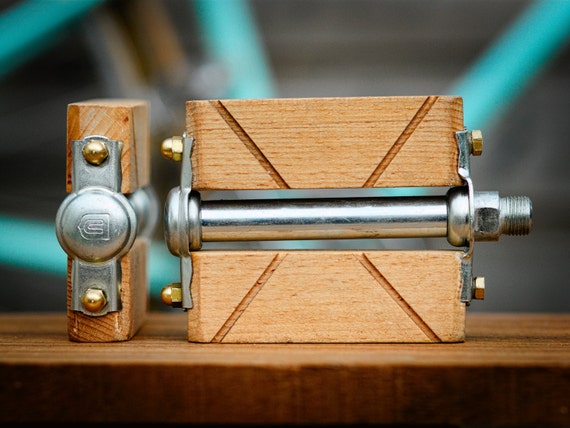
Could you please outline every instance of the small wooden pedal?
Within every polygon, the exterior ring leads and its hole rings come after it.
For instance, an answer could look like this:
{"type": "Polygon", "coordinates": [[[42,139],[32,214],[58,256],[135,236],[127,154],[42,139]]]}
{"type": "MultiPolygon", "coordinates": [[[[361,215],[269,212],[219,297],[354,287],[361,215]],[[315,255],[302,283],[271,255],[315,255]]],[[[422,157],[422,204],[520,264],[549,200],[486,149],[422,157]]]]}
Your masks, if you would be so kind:
{"type": "MultiPolygon", "coordinates": [[[[384,97],[189,101],[186,105],[186,134],[163,142],[163,155],[182,162],[180,187],[171,190],[165,210],[166,241],[172,253],[181,257],[181,282],[163,288],[163,301],[188,311],[188,341],[210,343],[281,343],[462,342],[465,337],[465,309],[472,299],[481,297],[483,282],[472,277],[471,258],[474,240],[496,240],[507,228],[488,224],[486,215],[474,217],[499,199],[498,195],[474,194],[469,173],[469,157],[480,152],[480,134],[464,130],[462,98],[450,96],[384,97]],[[204,241],[409,237],[413,236],[444,236],[460,250],[223,250],[201,249],[204,241]],[[438,198],[396,198],[287,200],[202,201],[200,191],[238,190],[360,189],[377,187],[449,187],[448,195],[438,198]]],[[[530,225],[530,201],[520,216],[530,225]]]]}
{"type": "Polygon", "coordinates": [[[145,319],[148,303],[147,260],[151,233],[158,218],[156,200],[150,186],[150,157],[148,104],[139,100],[115,100],[97,99],[68,105],[67,128],[67,198],[60,207],[56,221],[56,229],[59,241],[68,254],[67,304],[68,332],[69,340],[81,342],[108,342],[129,340],[135,335],[145,319]]]}

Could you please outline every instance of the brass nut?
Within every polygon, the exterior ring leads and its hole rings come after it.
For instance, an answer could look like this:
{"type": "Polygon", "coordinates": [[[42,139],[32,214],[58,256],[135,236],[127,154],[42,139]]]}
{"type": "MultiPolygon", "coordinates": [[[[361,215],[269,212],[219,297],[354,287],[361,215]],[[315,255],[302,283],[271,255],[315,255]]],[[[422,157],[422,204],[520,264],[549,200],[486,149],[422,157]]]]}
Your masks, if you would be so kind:
{"type": "Polygon", "coordinates": [[[95,313],[99,312],[104,308],[107,303],[106,296],[102,290],[93,288],[90,288],[86,290],[81,298],[81,302],[85,310],[89,312],[95,313]]]}
{"type": "Polygon", "coordinates": [[[162,143],[161,148],[161,152],[164,157],[170,160],[178,162],[182,160],[183,148],[183,138],[179,136],[175,136],[165,139],[162,143]]]}
{"type": "Polygon", "coordinates": [[[92,140],[86,144],[83,148],[82,153],[86,161],[90,164],[96,166],[100,165],[108,158],[109,154],[107,147],[103,141],[97,140],[92,140]]]}
{"type": "Polygon", "coordinates": [[[485,296],[485,281],[484,277],[475,277],[474,280],[474,299],[479,300],[484,300],[485,296]]]}
{"type": "Polygon", "coordinates": [[[182,307],[182,289],[180,283],[173,283],[164,287],[161,291],[161,301],[165,304],[169,306],[176,307],[182,307]]]}
{"type": "Polygon", "coordinates": [[[471,149],[472,155],[476,156],[480,156],[482,154],[483,148],[483,141],[482,132],[479,130],[472,130],[471,133],[472,146],[471,149]]]}

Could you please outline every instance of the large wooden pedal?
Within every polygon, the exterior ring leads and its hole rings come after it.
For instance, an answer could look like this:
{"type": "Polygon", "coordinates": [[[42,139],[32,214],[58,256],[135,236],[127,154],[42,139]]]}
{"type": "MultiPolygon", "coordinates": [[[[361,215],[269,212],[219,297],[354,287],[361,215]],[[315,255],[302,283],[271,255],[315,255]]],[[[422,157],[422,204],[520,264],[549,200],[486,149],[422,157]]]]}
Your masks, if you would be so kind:
{"type": "Polygon", "coordinates": [[[497,192],[474,192],[470,174],[470,157],[481,153],[482,138],[479,132],[464,129],[462,98],[447,96],[415,97],[390,97],[187,101],[186,133],[163,142],[162,152],[168,158],[181,161],[181,184],[170,192],[165,209],[165,238],[171,252],[180,258],[181,282],[163,288],[163,301],[188,311],[188,341],[211,343],[281,343],[462,342],[465,337],[465,310],[473,298],[483,298],[483,279],[473,277],[472,258],[475,240],[497,240],[501,234],[527,234],[531,225],[531,204],[527,197],[500,198],[497,192]],[[410,237],[444,237],[456,249],[442,250],[220,250],[203,248],[203,242],[323,239],[375,239],[410,237]],[[312,194],[331,189],[394,188],[399,187],[447,188],[445,195],[420,197],[332,197],[290,198],[288,191],[310,189],[312,194]],[[209,200],[205,197],[221,190],[268,190],[270,196],[245,200],[209,200]]]}
{"type": "Polygon", "coordinates": [[[144,321],[148,305],[147,259],[151,235],[158,217],[157,201],[150,185],[150,155],[148,106],[146,102],[137,100],[107,100],[103,99],[75,103],[68,105],[67,128],[67,190],[69,194],[60,207],[56,220],[56,231],[60,243],[68,255],[67,305],[68,335],[70,340],[82,342],[108,342],[129,340],[134,336],[144,321]]]}

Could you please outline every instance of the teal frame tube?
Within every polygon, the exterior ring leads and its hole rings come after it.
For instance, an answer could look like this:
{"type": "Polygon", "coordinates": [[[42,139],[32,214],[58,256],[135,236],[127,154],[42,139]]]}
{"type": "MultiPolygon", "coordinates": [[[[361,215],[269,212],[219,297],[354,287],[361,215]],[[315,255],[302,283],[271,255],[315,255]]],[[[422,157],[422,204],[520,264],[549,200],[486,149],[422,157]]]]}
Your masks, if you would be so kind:
{"type": "Polygon", "coordinates": [[[238,99],[267,98],[275,97],[275,87],[272,75],[261,39],[249,1],[245,0],[191,0],[190,3],[194,9],[198,20],[198,25],[205,49],[211,60],[222,65],[226,72],[228,80],[225,97],[238,99]]]}
{"type": "MultiPolygon", "coordinates": [[[[60,246],[56,237],[54,224],[50,222],[18,218],[0,214],[0,265],[4,265],[10,268],[18,268],[37,271],[64,277],[67,273],[67,256],[60,246]]],[[[179,270],[179,258],[170,254],[163,242],[153,242],[150,246],[148,271],[151,296],[159,296],[162,288],[169,283],[177,281],[179,270]]]]}
{"type": "Polygon", "coordinates": [[[55,42],[59,33],[73,23],[80,17],[103,2],[103,0],[28,0],[18,2],[0,15],[0,78],[5,76],[55,42]]]}
{"type": "Polygon", "coordinates": [[[57,240],[53,223],[12,217],[4,214],[0,214],[0,264],[18,268],[34,270],[59,275],[66,275],[67,268],[66,255],[60,246],[57,240]]]}
{"type": "Polygon", "coordinates": [[[451,88],[448,94],[462,96],[464,101],[464,112],[465,124],[468,129],[480,129],[491,126],[540,73],[566,44],[570,35],[570,0],[539,0],[529,5],[514,22],[451,88]]]}

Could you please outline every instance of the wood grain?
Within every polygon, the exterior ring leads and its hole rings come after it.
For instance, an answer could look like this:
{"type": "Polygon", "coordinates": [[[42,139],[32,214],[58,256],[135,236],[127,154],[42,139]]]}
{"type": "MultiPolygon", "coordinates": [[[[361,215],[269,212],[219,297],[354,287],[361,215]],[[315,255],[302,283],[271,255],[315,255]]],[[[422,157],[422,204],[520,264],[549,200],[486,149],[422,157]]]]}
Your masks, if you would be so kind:
{"type": "MultiPolygon", "coordinates": [[[[122,179],[121,193],[129,193],[150,184],[150,153],[148,107],[147,103],[141,100],[103,99],[96,99],[68,105],[67,132],[67,192],[71,192],[71,171],[72,165],[71,142],[92,135],[103,135],[110,139],[123,141],[123,149],[121,157],[122,179]]],[[[122,279],[120,293],[122,308],[119,312],[112,312],[100,317],[90,317],[70,309],[71,295],[71,263],[68,259],[67,298],[69,339],[73,341],[86,342],[99,342],[122,341],[131,339],[141,326],[147,313],[148,299],[147,257],[149,243],[147,239],[138,237],[131,250],[121,260],[122,279]]]]}
{"type": "Polygon", "coordinates": [[[201,251],[192,253],[193,273],[191,289],[194,306],[188,313],[188,339],[192,342],[218,342],[229,343],[334,342],[353,343],[376,342],[458,342],[464,340],[465,305],[460,302],[461,274],[460,251],[316,251],[201,251]]]}
{"type": "Polygon", "coordinates": [[[85,315],[80,312],[70,310],[71,302],[70,260],[68,258],[68,282],[67,293],[68,335],[70,340],[80,342],[110,342],[130,340],[138,331],[142,325],[146,316],[148,308],[148,276],[147,271],[149,264],[148,260],[149,243],[148,239],[138,237],[131,249],[121,260],[121,269],[122,273],[120,295],[122,310],[115,312],[111,312],[99,317],[93,317],[85,315]]]}
{"type": "Polygon", "coordinates": [[[121,166],[123,173],[121,193],[130,193],[150,183],[150,135],[147,102],[141,100],[119,99],[95,99],[69,104],[68,106],[67,119],[67,183],[66,187],[67,193],[71,192],[71,172],[72,168],[71,155],[71,142],[92,135],[102,135],[113,140],[119,140],[123,142],[123,151],[121,157],[121,166]]]}
{"type": "Polygon", "coordinates": [[[282,189],[441,186],[461,185],[462,181],[457,172],[457,144],[454,133],[464,128],[462,98],[445,96],[416,97],[309,98],[301,99],[221,100],[191,101],[186,102],[186,130],[195,140],[192,162],[194,173],[193,187],[198,190],[282,189]]]}
{"type": "Polygon", "coordinates": [[[4,423],[47,422],[209,423],[254,424],[264,423],[287,424],[369,424],[453,426],[570,426],[570,314],[470,313],[466,315],[466,342],[453,344],[197,344],[186,341],[186,314],[177,311],[173,313],[150,313],[147,322],[133,340],[120,343],[73,343],[66,338],[66,314],[3,313],[0,317],[0,420],[4,423]]]}

